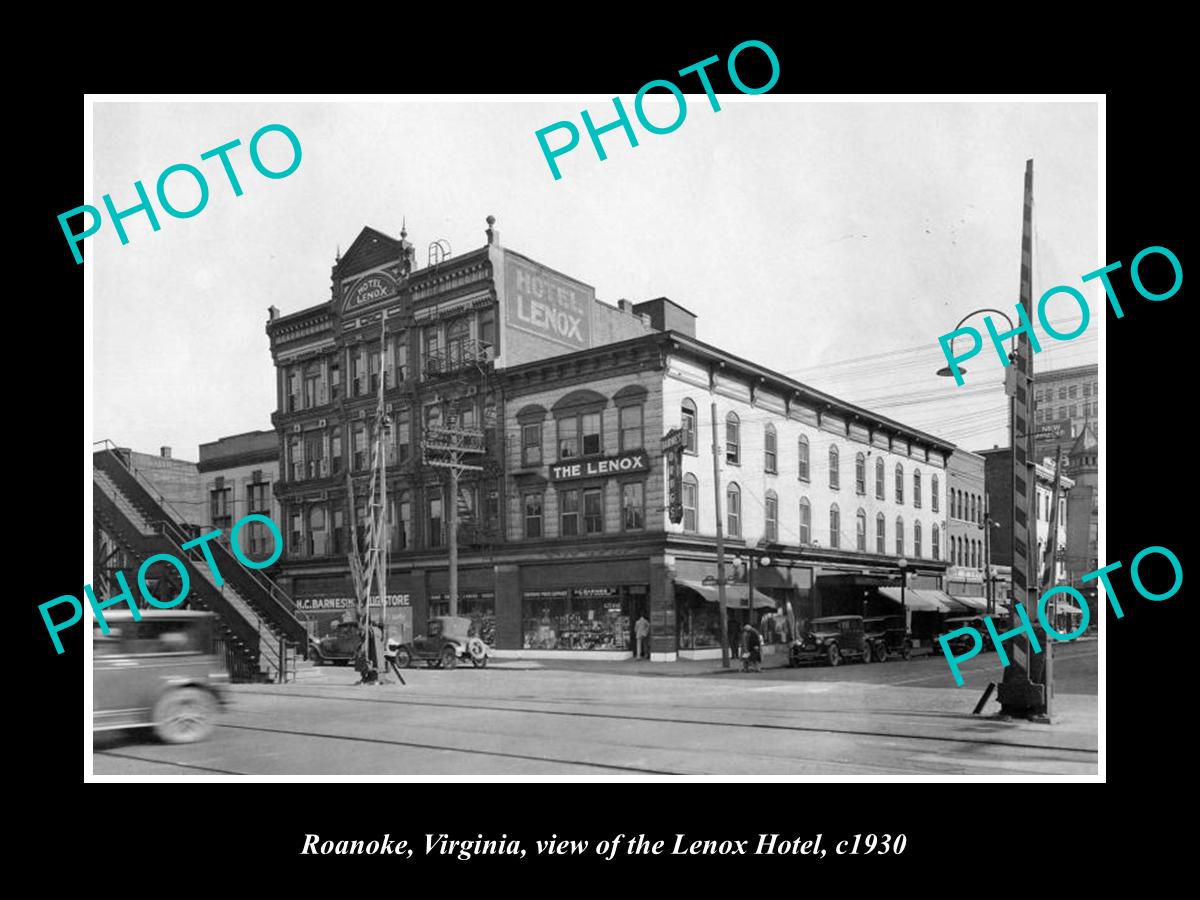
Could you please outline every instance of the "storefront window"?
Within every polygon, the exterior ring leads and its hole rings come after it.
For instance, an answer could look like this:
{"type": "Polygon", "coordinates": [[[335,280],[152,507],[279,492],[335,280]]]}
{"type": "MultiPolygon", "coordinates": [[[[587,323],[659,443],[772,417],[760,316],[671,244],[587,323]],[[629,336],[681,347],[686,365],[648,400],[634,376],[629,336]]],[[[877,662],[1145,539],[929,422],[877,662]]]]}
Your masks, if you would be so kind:
{"type": "Polygon", "coordinates": [[[677,614],[679,629],[679,649],[690,650],[720,647],[721,637],[719,607],[693,595],[690,602],[681,602],[677,614]]]}
{"type": "Polygon", "coordinates": [[[551,650],[583,650],[626,651],[631,649],[632,622],[635,612],[645,612],[648,590],[645,586],[575,588],[570,590],[526,592],[523,596],[524,649],[551,650]]]}

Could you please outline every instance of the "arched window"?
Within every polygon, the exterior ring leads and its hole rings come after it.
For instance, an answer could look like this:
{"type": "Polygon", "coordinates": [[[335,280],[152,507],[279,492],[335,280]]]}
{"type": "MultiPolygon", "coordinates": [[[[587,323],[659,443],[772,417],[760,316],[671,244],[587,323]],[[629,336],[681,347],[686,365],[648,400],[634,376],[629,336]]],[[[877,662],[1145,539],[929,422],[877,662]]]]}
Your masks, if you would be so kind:
{"type": "Polygon", "coordinates": [[[830,506],[830,547],[835,549],[840,547],[840,511],[838,505],[835,503],[830,506]]]}
{"type": "Polygon", "coordinates": [[[975,522],[975,498],[973,494],[968,497],[968,505],[967,516],[970,521],[975,522]]]}
{"type": "Polygon", "coordinates": [[[856,493],[860,495],[865,495],[866,491],[865,487],[866,471],[865,455],[860,451],[856,456],[855,476],[856,488],[856,493]]]}
{"type": "Polygon", "coordinates": [[[840,489],[839,452],[836,445],[832,445],[829,449],[829,487],[836,490],[840,489]]]}
{"type": "Polygon", "coordinates": [[[866,548],[866,538],[867,522],[865,510],[859,508],[856,515],[856,549],[865,552],[866,548]]]}
{"type": "Polygon", "coordinates": [[[733,465],[740,465],[740,422],[738,416],[733,412],[729,412],[726,418],[726,462],[733,465]]]}
{"type": "Polygon", "coordinates": [[[977,563],[976,552],[976,542],[973,540],[969,540],[969,565],[971,568],[975,568],[977,563]]]}
{"type": "Polygon", "coordinates": [[[777,438],[776,431],[773,425],[769,423],[765,426],[764,433],[764,471],[773,474],[777,473],[777,438]]]}
{"type": "Polygon", "coordinates": [[[937,474],[931,476],[931,507],[933,512],[938,512],[940,503],[939,498],[939,478],[937,474]]]}
{"type": "Polygon", "coordinates": [[[693,532],[698,531],[698,504],[699,488],[698,481],[695,475],[689,473],[684,476],[682,484],[683,525],[684,531],[693,532]]]}
{"type": "Polygon", "coordinates": [[[684,438],[684,451],[690,453],[697,453],[697,414],[694,402],[685,398],[681,404],[681,428],[684,438]]]}
{"type": "Polygon", "coordinates": [[[931,548],[931,555],[934,560],[940,560],[940,528],[936,523],[932,525],[931,548]]]}
{"type": "Polygon", "coordinates": [[[798,442],[798,475],[799,479],[806,482],[810,481],[809,441],[806,436],[800,435],[798,442]]]}
{"type": "Polygon", "coordinates": [[[778,495],[772,490],[768,490],[765,496],[764,506],[765,524],[765,537],[768,542],[778,543],[778,495]]]}
{"type": "Polygon", "coordinates": [[[807,497],[801,497],[799,505],[799,540],[801,545],[807,545],[811,543],[811,506],[807,497]]]}
{"type": "Polygon", "coordinates": [[[727,528],[728,536],[732,538],[741,538],[741,497],[739,485],[735,482],[728,485],[726,494],[727,516],[727,528]]]}
{"type": "Polygon", "coordinates": [[[875,475],[876,484],[875,491],[877,499],[883,500],[885,497],[885,465],[882,456],[876,458],[875,475]]]}
{"type": "Polygon", "coordinates": [[[902,517],[897,517],[895,529],[896,535],[895,545],[896,547],[896,554],[900,556],[904,556],[904,525],[902,517]]]}
{"type": "Polygon", "coordinates": [[[882,554],[886,552],[886,534],[885,517],[883,513],[878,513],[876,517],[876,552],[882,554]]]}
{"type": "Polygon", "coordinates": [[[903,504],[904,500],[904,485],[903,478],[904,476],[902,464],[897,463],[895,470],[895,499],[897,504],[903,504]]]}
{"type": "Polygon", "coordinates": [[[914,521],[913,536],[913,555],[918,558],[922,557],[922,526],[920,520],[914,521]]]}
{"type": "Polygon", "coordinates": [[[953,518],[961,518],[961,492],[957,489],[952,489],[951,494],[951,514],[953,518]]]}
{"type": "Polygon", "coordinates": [[[922,504],[922,494],[921,473],[919,469],[914,469],[913,474],[913,504],[915,508],[920,508],[922,504]]]}

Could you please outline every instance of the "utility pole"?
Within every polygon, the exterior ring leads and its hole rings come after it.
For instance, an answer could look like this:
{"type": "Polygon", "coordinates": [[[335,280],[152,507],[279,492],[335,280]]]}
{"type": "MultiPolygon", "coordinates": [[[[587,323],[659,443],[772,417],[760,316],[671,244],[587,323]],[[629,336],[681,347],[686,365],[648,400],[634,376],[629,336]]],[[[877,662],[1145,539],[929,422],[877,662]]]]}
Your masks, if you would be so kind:
{"type": "Polygon", "coordinates": [[[722,668],[730,668],[728,639],[724,547],[724,537],[722,521],[720,472],[717,415],[717,405],[713,401],[711,408],[712,447],[716,524],[717,566],[717,580],[722,658],[722,668]]]}
{"type": "MultiPolygon", "coordinates": [[[[1058,555],[1058,512],[1061,482],[1062,446],[1060,442],[1057,449],[1054,472],[1054,481],[1050,513],[1048,517],[1048,533],[1044,556],[1044,566],[1040,586],[1040,593],[1044,594],[1056,581],[1056,574],[1058,555]]],[[[1045,715],[1050,716],[1053,694],[1053,642],[1049,635],[1045,635],[1045,715]]],[[[1057,630],[1057,594],[1053,599],[1054,608],[1050,612],[1049,618],[1053,627],[1057,630]]]]}
{"type": "Polygon", "coordinates": [[[986,609],[988,615],[993,615],[995,611],[994,594],[991,575],[990,562],[990,534],[992,525],[990,511],[990,494],[985,491],[984,498],[984,548],[986,609]]]}
{"type": "Polygon", "coordinates": [[[457,416],[449,426],[427,427],[422,441],[423,463],[432,467],[449,469],[450,493],[448,500],[450,510],[446,515],[449,519],[448,549],[449,579],[449,615],[458,616],[458,554],[457,539],[458,517],[458,483],[461,473],[465,471],[483,472],[483,465],[466,460],[481,457],[486,451],[483,429],[457,427],[457,416]]]}

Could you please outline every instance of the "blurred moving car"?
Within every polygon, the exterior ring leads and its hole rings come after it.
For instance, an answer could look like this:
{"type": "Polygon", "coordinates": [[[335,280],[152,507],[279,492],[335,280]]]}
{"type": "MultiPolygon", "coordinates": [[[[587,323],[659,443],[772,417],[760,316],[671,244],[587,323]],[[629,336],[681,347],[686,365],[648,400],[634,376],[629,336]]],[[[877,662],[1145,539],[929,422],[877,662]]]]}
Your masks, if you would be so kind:
{"type": "MultiPolygon", "coordinates": [[[[990,652],[994,650],[983,616],[960,616],[943,619],[942,627],[938,634],[938,638],[956,630],[966,627],[974,628],[982,635],[982,641],[981,652],[990,652]]],[[[973,648],[974,644],[973,638],[969,634],[955,636],[947,642],[950,649],[956,656],[969,651],[973,648]]],[[[935,639],[933,653],[941,652],[941,640],[935,639]]]]}
{"type": "Polygon", "coordinates": [[[430,621],[427,634],[417,637],[410,643],[388,642],[388,653],[400,668],[410,667],[415,660],[425,660],[427,667],[453,669],[457,667],[459,659],[470,660],[473,666],[480,668],[487,666],[489,650],[480,637],[468,635],[473,621],[469,618],[456,616],[439,616],[430,621]]]}
{"type": "Polygon", "coordinates": [[[223,659],[214,653],[212,613],[194,611],[142,610],[140,622],[134,620],[131,610],[105,611],[110,633],[103,635],[98,621],[93,624],[93,731],[152,727],[159,739],[171,743],[191,743],[208,737],[214,728],[218,711],[226,702],[225,686],[230,681],[223,659]]]}
{"type": "Polygon", "coordinates": [[[810,621],[808,629],[802,632],[789,646],[789,666],[795,667],[805,663],[822,661],[832,666],[838,665],[846,658],[869,661],[871,650],[864,633],[862,616],[848,615],[817,618],[810,621]]]}
{"type": "Polygon", "coordinates": [[[885,662],[890,658],[898,656],[906,660],[910,659],[912,646],[911,637],[905,628],[903,615],[873,617],[864,619],[864,631],[871,650],[871,658],[878,662],[885,662]]]}

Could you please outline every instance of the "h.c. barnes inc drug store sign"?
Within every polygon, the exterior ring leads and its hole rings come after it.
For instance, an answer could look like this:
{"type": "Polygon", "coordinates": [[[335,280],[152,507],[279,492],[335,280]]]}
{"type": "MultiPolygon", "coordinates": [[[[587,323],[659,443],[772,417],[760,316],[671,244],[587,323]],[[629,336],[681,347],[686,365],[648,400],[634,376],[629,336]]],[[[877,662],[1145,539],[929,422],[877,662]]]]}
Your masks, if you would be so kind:
{"type": "Polygon", "coordinates": [[[650,471],[646,451],[640,450],[611,457],[554,465],[550,466],[550,480],[557,481],[607,476],[650,471]]]}

